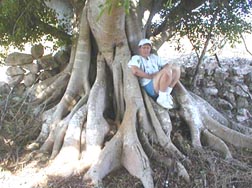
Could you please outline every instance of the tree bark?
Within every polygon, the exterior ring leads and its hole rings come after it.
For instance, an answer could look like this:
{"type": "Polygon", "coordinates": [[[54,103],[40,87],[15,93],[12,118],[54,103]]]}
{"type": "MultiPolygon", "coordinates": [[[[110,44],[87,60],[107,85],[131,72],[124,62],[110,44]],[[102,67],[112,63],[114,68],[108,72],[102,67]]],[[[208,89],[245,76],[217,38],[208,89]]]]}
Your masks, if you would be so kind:
{"type": "MultiPolygon", "coordinates": [[[[143,28],[140,18],[143,12],[137,6],[132,9],[130,15],[126,15],[123,8],[117,5],[117,1],[111,1],[111,11],[106,10],[100,16],[100,9],[98,5],[105,4],[106,0],[93,0],[86,2],[82,12],[80,23],[80,31],[76,43],[72,48],[71,59],[68,67],[59,75],[35,87],[38,89],[43,86],[47,92],[41,94],[41,99],[36,98],[40,103],[46,99],[48,95],[53,95],[56,88],[60,87],[60,91],[65,90],[62,98],[55,109],[44,112],[45,121],[37,141],[42,144],[39,151],[49,153],[52,161],[47,175],[55,174],[66,177],[78,173],[84,173],[85,180],[90,179],[95,186],[101,186],[103,178],[112,171],[124,167],[133,176],[139,178],[145,188],[154,188],[150,159],[157,158],[169,168],[176,168],[179,176],[183,177],[189,183],[190,177],[186,167],[190,162],[185,153],[181,152],[172,141],[171,136],[173,122],[170,117],[170,111],[164,109],[158,105],[140,88],[137,78],[133,76],[127,65],[132,52],[136,50],[136,41],[148,34],[138,28],[143,28]],[[92,54],[96,54],[96,77],[94,83],[90,82],[90,74],[92,54]],[[158,154],[156,149],[153,143],[162,149],[163,155],[158,154]],[[62,81],[68,84],[62,86],[62,81]],[[96,48],[98,51],[93,52],[96,48]]],[[[173,95],[176,100],[177,109],[173,111],[179,111],[180,116],[189,126],[192,144],[197,149],[202,149],[202,136],[205,140],[205,143],[214,149],[223,153],[226,158],[232,158],[232,155],[226,143],[232,144],[236,147],[244,147],[252,149],[252,139],[248,136],[230,128],[230,121],[223,116],[201,98],[186,90],[182,83],[178,83],[174,89],[173,95]]],[[[46,102],[55,101],[54,97],[46,102]]],[[[251,133],[251,129],[247,128],[247,132],[251,133]]]]}

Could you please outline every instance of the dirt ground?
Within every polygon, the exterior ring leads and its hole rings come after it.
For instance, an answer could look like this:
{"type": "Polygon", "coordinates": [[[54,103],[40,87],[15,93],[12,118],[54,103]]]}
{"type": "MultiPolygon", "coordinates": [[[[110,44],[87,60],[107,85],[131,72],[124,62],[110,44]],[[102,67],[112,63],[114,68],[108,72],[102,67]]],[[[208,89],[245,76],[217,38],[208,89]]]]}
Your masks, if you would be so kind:
{"type": "MultiPolygon", "coordinates": [[[[188,183],[178,177],[176,169],[167,169],[154,159],[150,160],[153,171],[153,175],[156,188],[244,188],[252,187],[252,151],[245,149],[237,149],[230,146],[234,159],[232,160],[226,160],[218,153],[207,148],[202,151],[197,151],[190,147],[190,137],[186,142],[188,149],[184,151],[192,163],[186,166],[192,182],[188,183]],[[168,186],[164,185],[168,180],[168,186]]],[[[48,158],[44,157],[30,158],[31,151],[26,151],[26,146],[37,137],[40,131],[41,122],[33,116],[31,112],[33,109],[28,105],[24,103],[22,97],[12,97],[8,99],[8,108],[5,108],[7,98],[2,98],[1,103],[0,145],[0,188],[14,188],[12,182],[17,182],[20,178],[23,182],[29,182],[34,178],[32,174],[39,173],[48,163],[48,158]],[[24,171],[20,177],[17,175],[24,171]]],[[[122,168],[106,176],[103,181],[104,188],[143,188],[141,182],[136,178],[132,176],[123,168],[122,168]]],[[[93,186],[88,183],[83,181],[83,173],[75,176],[66,178],[58,177],[50,177],[48,181],[44,184],[38,185],[34,187],[41,188],[90,188],[93,186]]],[[[179,132],[185,136],[188,134],[186,128],[182,126],[177,126],[172,135],[173,136],[175,132],[179,132]]],[[[28,183],[26,187],[24,184],[16,185],[15,188],[22,187],[20,188],[28,187],[28,183]]]]}

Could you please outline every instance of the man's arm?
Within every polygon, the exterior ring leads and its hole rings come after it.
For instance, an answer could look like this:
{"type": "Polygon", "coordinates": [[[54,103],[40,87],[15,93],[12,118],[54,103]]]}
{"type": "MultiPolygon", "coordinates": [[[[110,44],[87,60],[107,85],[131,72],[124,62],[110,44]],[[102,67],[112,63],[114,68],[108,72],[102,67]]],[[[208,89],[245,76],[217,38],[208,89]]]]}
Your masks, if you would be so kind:
{"type": "Polygon", "coordinates": [[[136,66],[131,66],[132,73],[136,76],[137,76],[142,78],[153,79],[153,77],[154,77],[156,73],[152,74],[148,74],[146,73],[136,66]]]}

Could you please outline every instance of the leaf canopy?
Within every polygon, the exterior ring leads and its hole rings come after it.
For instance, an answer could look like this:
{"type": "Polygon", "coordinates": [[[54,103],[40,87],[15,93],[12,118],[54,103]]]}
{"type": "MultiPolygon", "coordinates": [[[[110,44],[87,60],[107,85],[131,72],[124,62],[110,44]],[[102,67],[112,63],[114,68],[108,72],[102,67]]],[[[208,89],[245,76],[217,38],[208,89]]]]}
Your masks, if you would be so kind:
{"type": "Polygon", "coordinates": [[[65,31],[65,28],[61,25],[58,22],[55,11],[51,9],[47,6],[43,0],[3,0],[0,5],[0,33],[1,41],[0,45],[6,47],[10,45],[17,47],[22,49],[24,44],[28,42],[34,43],[41,40],[42,36],[47,35],[47,40],[52,40],[53,37],[57,38],[61,41],[69,40],[65,31]]]}
{"type": "MultiPolygon", "coordinates": [[[[196,50],[199,50],[203,45],[206,37],[211,36],[211,42],[220,47],[220,41],[224,42],[229,41],[232,43],[239,41],[241,33],[251,33],[252,29],[252,0],[226,0],[222,1],[218,0],[194,0],[190,1],[186,0],[152,0],[147,1],[139,0],[106,0],[103,5],[100,5],[102,15],[107,9],[108,13],[115,6],[123,6],[128,15],[133,2],[139,6],[147,2],[152,6],[145,6],[144,9],[148,10],[160,19],[153,19],[149,28],[146,33],[147,37],[153,37],[169,31],[170,37],[176,35],[183,36],[187,35],[193,44],[196,50]]],[[[59,23],[55,11],[47,7],[46,0],[3,0],[0,4],[0,33],[1,41],[0,46],[7,46],[12,45],[21,48],[27,42],[36,42],[41,40],[42,36],[47,35],[49,40],[55,38],[62,42],[69,41],[70,37],[67,33],[67,29],[64,25],[59,23]]]]}

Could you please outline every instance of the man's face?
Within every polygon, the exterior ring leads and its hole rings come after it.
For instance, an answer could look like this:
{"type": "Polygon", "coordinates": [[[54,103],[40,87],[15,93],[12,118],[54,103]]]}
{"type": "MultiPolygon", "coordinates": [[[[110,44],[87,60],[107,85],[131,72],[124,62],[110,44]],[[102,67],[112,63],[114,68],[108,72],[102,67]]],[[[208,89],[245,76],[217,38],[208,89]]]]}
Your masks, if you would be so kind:
{"type": "Polygon", "coordinates": [[[149,56],[151,51],[151,46],[149,44],[145,44],[139,47],[139,53],[142,57],[146,57],[145,58],[149,56]]]}

